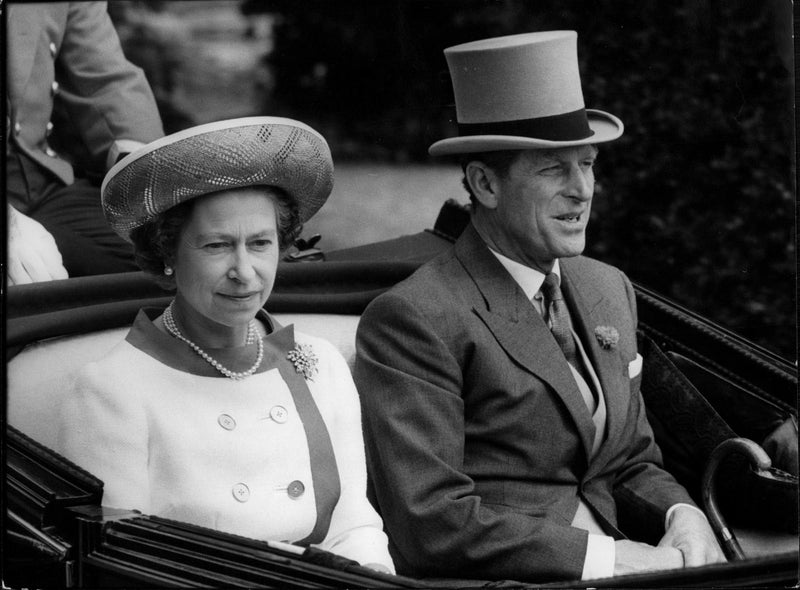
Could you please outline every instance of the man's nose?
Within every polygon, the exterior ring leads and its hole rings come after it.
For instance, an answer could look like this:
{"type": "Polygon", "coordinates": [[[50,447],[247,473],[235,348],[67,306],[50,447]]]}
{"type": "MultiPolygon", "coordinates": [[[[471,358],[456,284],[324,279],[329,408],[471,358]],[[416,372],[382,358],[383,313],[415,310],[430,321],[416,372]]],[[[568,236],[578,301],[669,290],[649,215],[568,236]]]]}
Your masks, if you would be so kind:
{"type": "Polygon", "coordinates": [[[581,201],[589,201],[593,195],[594,187],[594,178],[591,170],[583,170],[580,166],[576,166],[571,169],[568,185],[568,196],[581,201]]]}

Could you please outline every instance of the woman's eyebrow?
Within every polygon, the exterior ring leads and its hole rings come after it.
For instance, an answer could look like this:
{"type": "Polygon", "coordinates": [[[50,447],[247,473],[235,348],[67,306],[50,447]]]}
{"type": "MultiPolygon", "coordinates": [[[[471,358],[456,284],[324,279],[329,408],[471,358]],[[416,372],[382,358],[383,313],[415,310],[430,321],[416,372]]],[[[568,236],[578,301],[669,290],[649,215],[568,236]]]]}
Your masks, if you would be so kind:
{"type": "MultiPolygon", "coordinates": [[[[211,231],[196,233],[196,238],[200,240],[216,239],[229,240],[234,240],[239,238],[239,235],[223,231],[211,231]]],[[[277,231],[273,229],[265,229],[250,233],[245,236],[247,240],[264,237],[273,237],[277,235],[277,231]]]]}

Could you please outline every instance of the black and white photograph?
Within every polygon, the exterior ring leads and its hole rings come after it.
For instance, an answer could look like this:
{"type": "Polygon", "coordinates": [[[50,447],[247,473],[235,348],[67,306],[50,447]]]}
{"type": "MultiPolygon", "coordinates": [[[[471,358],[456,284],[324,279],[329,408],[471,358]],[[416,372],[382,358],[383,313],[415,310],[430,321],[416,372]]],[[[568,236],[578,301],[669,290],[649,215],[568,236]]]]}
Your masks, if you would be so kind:
{"type": "Polygon", "coordinates": [[[798,505],[796,17],[792,0],[126,0],[33,2],[1,0],[5,101],[3,312],[5,377],[3,588],[553,588],[796,587],[799,582],[798,505]]]}

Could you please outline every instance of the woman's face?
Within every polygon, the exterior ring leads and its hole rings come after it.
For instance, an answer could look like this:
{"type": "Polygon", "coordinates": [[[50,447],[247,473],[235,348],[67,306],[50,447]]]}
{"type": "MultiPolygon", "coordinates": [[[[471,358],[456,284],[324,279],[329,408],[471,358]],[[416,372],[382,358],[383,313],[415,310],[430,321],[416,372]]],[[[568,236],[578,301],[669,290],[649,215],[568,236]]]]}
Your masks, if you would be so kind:
{"type": "Polygon", "coordinates": [[[173,264],[177,289],[176,305],[181,327],[189,338],[210,346],[240,345],[249,323],[266,301],[273,287],[279,258],[279,244],[277,211],[274,198],[267,189],[259,187],[227,190],[198,198],[188,218],[180,231],[173,264]]]}

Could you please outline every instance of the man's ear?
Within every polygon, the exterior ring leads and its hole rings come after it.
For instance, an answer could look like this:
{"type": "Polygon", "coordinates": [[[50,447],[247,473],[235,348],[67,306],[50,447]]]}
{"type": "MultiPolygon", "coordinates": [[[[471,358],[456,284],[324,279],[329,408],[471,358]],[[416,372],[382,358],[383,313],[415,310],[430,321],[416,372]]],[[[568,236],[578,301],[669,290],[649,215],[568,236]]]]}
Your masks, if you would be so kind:
{"type": "Polygon", "coordinates": [[[465,176],[472,190],[472,192],[481,205],[489,209],[496,209],[498,202],[498,196],[497,192],[498,186],[496,173],[490,168],[482,162],[476,160],[468,163],[465,168],[465,176]]]}

